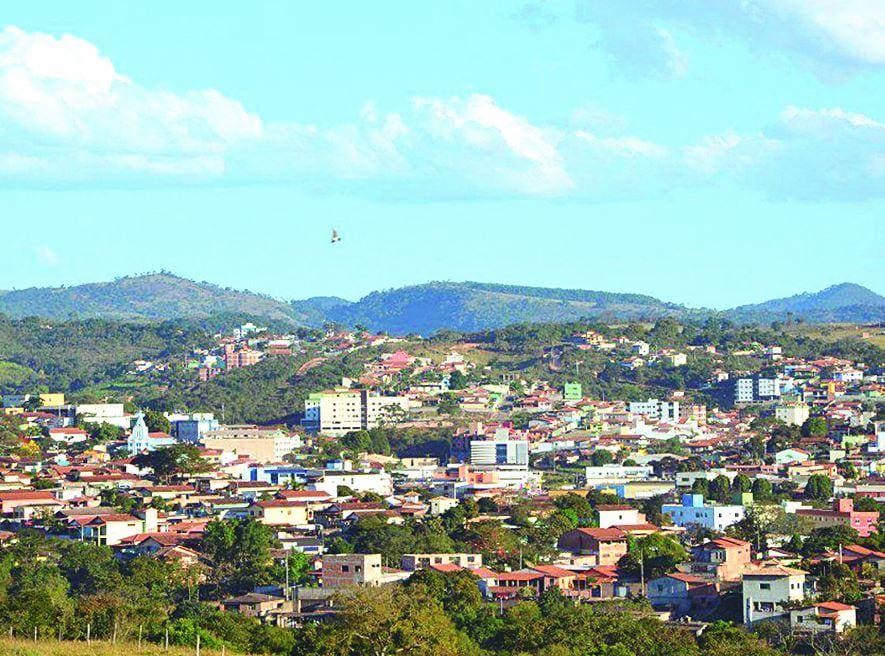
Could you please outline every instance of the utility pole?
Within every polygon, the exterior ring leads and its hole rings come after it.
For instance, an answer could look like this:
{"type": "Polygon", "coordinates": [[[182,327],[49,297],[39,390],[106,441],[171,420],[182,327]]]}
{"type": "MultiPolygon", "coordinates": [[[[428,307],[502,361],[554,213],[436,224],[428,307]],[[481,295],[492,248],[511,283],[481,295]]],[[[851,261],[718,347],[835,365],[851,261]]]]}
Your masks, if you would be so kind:
{"type": "Polygon", "coordinates": [[[645,585],[644,562],[644,549],[640,548],[640,565],[641,587],[641,594],[644,598],[646,596],[645,585]]]}
{"type": "Polygon", "coordinates": [[[285,590],[284,597],[287,602],[289,599],[290,582],[289,575],[289,561],[288,554],[286,554],[285,559],[285,590]]]}

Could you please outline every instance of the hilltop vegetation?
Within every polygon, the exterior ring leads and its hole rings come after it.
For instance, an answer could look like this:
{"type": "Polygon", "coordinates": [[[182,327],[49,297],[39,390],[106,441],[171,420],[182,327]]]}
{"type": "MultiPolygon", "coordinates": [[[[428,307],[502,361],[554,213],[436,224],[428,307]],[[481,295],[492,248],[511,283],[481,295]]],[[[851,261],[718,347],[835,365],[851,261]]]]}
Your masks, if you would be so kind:
{"type": "Polygon", "coordinates": [[[207,344],[209,334],[199,328],[173,322],[151,323],[118,322],[101,319],[92,319],[84,321],[46,321],[34,318],[11,320],[0,315],[0,393],[24,389],[30,391],[42,387],[75,391],[94,384],[117,378],[125,372],[131,362],[137,359],[155,359],[186,352],[192,347],[207,344]]]}
{"type": "Polygon", "coordinates": [[[583,318],[634,320],[686,313],[686,308],[663,302],[648,296],[577,290],[554,289],[474,283],[435,282],[426,284],[372,293],[355,303],[337,305],[326,310],[328,319],[345,325],[363,324],[374,330],[383,330],[396,334],[418,333],[426,336],[441,329],[473,331],[521,323],[543,323],[572,321],[583,318]]]}
{"type": "Polygon", "coordinates": [[[292,309],[287,303],[259,294],[225,288],[205,282],[196,282],[164,272],[153,274],[120,278],[108,283],[92,283],[70,287],[48,288],[33,288],[8,292],[0,296],[0,312],[13,317],[37,316],[54,319],[87,318],[166,320],[180,318],[204,318],[225,313],[239,313],[287,322],[294,325],[298,323],[292,309]]]}
{"type": "Polygon", "coordinates": [[[872,323],[885,321],[885,297],[859,285],[848,283],[834,285],[816,293],[804,293],[785,298],[775,299],[757,304],[740,306],[724,313],[728,318],[745,323],[758,322],[782,321],[790,317],[800,318],[807,322],[826,323],[841,322],[872,323]]]}
{"type": "Polygon", "coordinates": [[[719,312],[665,302],[649,295],[469,282],[437,282],[373,292],[354,303],[331,295],[287,302],[264,295],[189,280],[163,272],[71,287],[36,288],[0,293],[0,312],[14,317],[37,316],[55,319],[98,318],[125,320],[190,320],[212,329],[211,319],[225,317],[231,323],[251,320],[288,330],[297,326],[319,328],[330,322],[350,327],[358,323],[371,329],[402,335],[413,333],[428,335],[440,330],[477,331],[524,323],[560,323],[582,319],[606,322],[652,320],[670,315],[684,320],[720,316],[741,323],[767,323],[795,319],[810,322],[885,322],[885,298],[863,287],[846,282],[813,294],[803,294],[719,312]]]}

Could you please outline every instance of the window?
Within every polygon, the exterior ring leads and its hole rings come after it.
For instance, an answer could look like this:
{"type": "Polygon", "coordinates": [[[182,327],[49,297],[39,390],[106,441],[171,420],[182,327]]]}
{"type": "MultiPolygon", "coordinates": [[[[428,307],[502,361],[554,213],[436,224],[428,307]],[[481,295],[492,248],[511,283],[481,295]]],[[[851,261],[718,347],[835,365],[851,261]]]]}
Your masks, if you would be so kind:
{"type": "Polygon", "coordinates": [[[760,583],[760,589],[763,590],[770,590],[771,588],[770,584],[768,583],[760,583]]]}
{"type": "Polygon", "coordinates": [[[341,570],[342,568],[342,572],[349,572],[349,565],[342,565],[341,570]]]}

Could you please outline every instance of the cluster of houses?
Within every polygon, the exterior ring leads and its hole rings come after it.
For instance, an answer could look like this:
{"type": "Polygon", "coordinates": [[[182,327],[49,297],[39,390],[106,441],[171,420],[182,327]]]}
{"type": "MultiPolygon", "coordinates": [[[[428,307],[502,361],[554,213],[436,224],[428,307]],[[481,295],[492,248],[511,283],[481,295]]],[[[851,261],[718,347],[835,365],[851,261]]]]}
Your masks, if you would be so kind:
{"type": "MultiPolygon", "coordinates": [[[[638,401],[589,399],[576,381],[556,387],[542,380],[487,382],[465,348],[439,357],[416,357],[400,344],[366,363],[363,375],[305,398],[303,419],[297,428],[221,424],[212,413],[168,413],[169,432],[150,431],[143,415],[117,403],[69,404],[63,394],[3,397],[4,411],[20,426],[23,442],[37,444],[31,455],[0,456],[0,543],[12,540],[22,528],[35,528],[63,538],[107,545],[122,558],[140,555],[209,567],[200,547],[207,523],[215,519],[250,518],[272,528],[284,551],[302,552],[311,558],[310,585],[260,589],[223,602],[224,608],[285,626],[334,614],[335,591],[351,585],[396,585],[421,569],[470,574],[488,601],[507,605],[554,588],[577,602],[643,597],[668,618],[715,618],[731,606],[747,625],[777,618],[797,632],[842,632],[860,622],[877,622],[885,563],[885,553],[860,543],[879,534],[879,512],[855,507],[861,498],[885,502],[885,423],[877,422],[868,402],[880,392],[879,375],[860,364],[831,358],[809,361],[784,358],[778,347],[752,347],[748,354],[765,360],[768,372],[721,372],[709,383],[728,400],[715,408],[689,401],[682,392],[638,401]],[[617,496],[621,503],[596,504],[592,525],[564,531],[551,546],[556,554],[546,562],[491,569],[481,553],[415,553],[387,563],[379,553],[331,554],[324,550],[330,537],[342,536],[369,516],[393,525],[440,516],[468,501],[493,500],[507,522],[507,507],[527,501],[538,519],[550,514],[559,496],[601,494],[617,496]],[[835,526],[853,530],[857,541],[813,555],[814,561],[843,563],[865,581],[863,601],[852,604],[821,597],[807,558],[785,549],[791,535],[771,536],[763,549],[732,533],[763,502],[798,518],[804,535],[835,526]],[[445,457],[401,458],[370,453],[350,453],[338,460],[317,463],[317,445],[382,426],[452,428],[451,450],[445,457]],[[637,541],[660,534],[686,546],[691,558],[651,578],[624,563],[637,541]],[[161,480],[139,455],[181,443],[195,446],[206,466],[161,480]],[[736,487],[740,477],[786,491],[776,502],[736,487]],[[774,440],[757,421],[767,417],[778,426],[799,427],[786,442],[774,440]],[[83,424],[116,426],[122,433],[116,440],[97,442],[83,424]],[[808,497],[805,486],[822,477],[831,484],[830,498],[808,497]],[[660,500],[660,518],[653,524],[638,508],[651,498],[660,500]],[[709,487],[724,479],[735,489],[727,501],[709,494],[709,487]],[[444,399],[462,411],[457,421],[439,409],[444,399]],[[823,429],[805,430],[813,417],[823,429]]],[[[295,338],[273,337],[246,323],[195,364],[204,380],[225,369],[248,366],[268,355],[289,355],[300,348],[295,338]]],[[[610,339],[592,331],[573,336],[576,348],[609,353],[625,366],[685,366],[692,355],[622,338],[610,339]]],[[[328,354],[400,341],[384,336],[331,332],[323,343],[328,354]]]]}

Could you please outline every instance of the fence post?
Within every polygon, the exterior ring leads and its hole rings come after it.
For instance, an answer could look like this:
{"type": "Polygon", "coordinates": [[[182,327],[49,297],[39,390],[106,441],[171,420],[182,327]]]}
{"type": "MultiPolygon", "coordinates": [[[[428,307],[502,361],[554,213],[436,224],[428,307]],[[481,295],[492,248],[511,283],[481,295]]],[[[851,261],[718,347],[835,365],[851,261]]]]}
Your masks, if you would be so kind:
{"type": "Polygon", "coordinates": [[[138,641],[138,645],[139,649],[141,648],[142,644],[142,635],[143,625],[140,624],[139,626],[138,641]]]}
{"type": "Polygon", "coordinates": [[[35,624],[34,631],[34,642],[36,643],[38,639],[38,629],[36,625],[35,624]]]}
{"type": "Polygon", "coordinates": [[[87,644],[91,644],[91,623],[87,623],[86,632],[86,638],[87,644]]]}
{"type": "Polygon", "coordinates": [[[169,648],[169,631],[168,624],[165,629],[165,639],[164,643],[165,647],[165,651],[168,652],[169,648]]]}
{"type": "Polygon", "coordinates": [[[118,625],[117,621],[115,621],[113,629],[112,640],[112,644],[116,644],[117,635],[118,625]]]}
{"type": "Polygon", "coordinates": [[[196,643],[195,656],[200,656],[200,642],[201,642],[199,633],[197,633],[196,639],[196,643]]]}

